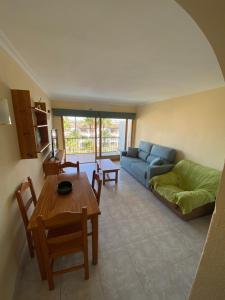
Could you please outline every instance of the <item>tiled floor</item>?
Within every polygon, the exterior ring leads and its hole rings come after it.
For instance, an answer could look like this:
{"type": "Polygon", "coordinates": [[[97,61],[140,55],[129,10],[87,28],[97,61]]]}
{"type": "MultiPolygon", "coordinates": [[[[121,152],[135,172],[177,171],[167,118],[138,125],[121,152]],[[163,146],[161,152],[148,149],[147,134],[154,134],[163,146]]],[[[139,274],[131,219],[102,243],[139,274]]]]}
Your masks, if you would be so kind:
{"type": "MultiPolygon", "coordinates": [[[[121,169],[118,186],[113,183],[109,183],[104,186],[102,192],[101,204],[99,254],[99,262],[97,266],[93,266],[90,259],[90,278],[87,282],[83,278],[83,271],[69,273],[62,276],[55,277],[55,290],[50,292],[46,282],[40,280],[35,259],[27,259],[26,263],[16,289],[15,300],[43,299],[66,300],[100,300],[104,299],[139,300],[145,299],[158,300],[180,300],[187,299],[200,257],[211,217],[204,217],[189,222],[185,222],[181,220],[162,204],[146,189],[127,173],[121,169]]],[[[79,256],[75,255],[64,259],[60,264],[80,260],[79,256]]],[[[83,164],[80,169],[86,170],[90,179],[93,165],[83,164]]]]}

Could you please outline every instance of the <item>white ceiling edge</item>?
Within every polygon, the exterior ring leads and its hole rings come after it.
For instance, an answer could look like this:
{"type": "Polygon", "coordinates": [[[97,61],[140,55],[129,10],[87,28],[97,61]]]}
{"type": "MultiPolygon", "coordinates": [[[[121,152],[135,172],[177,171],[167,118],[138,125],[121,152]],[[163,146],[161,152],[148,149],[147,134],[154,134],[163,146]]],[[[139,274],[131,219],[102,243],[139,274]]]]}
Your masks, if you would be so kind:
{"type": "MultiPolygon", "coordinates": [[[[75,102],[73,103],[80,102],[88,103],[92,102],[98,104],[104,104],[125,106],[130,105],[134,107],[138,107],[153,104],[159,102],[168,101],[172,99],[188,96],[192,95],[196,93],[206,92],[211,90],[220,88],[225,87],[225,78],[224,81],[224,85],[219,85],[212,88],[206,90],[198,89],[191,92],[178,95],[171,95],[164,98],[157,99],[144,101],[140,102],[135,102],[139,99],[133,99],[132,101],[128,101],[124,99],[113,99],[101,96],[97,97],[90,97],[90,95],[84,96],[86,95],[80,95],[72,96],[65,95],[57,96],[49,94],[43,86],[38,80],[31,67],[27,64],[25,60],[10,41],[2,30],[0,30],[0,47],[5,50],[8,55],[16,61],[16,62],[24,71],[39,87],[48,97],[50,101],[75,102]]],[[[220,66],[216,56],[215,57],[220,68],[220,66]]],[[[212,48],[210,43],[209,45],[211,49],[212,48]]]]}
{"type": "MultiPolygon", "coordinates": [[[[40,83],[37,78],[32,69],[26,62],[22,55],[18,52],[14,46],[1,29],[0,31],[0,46],[11,58],[15,60],[15,61],[23,70],[39,87],[48,97],[50,101],[74,102],[79,102],[81,101],[85,103],[90,102],[101,104],[112,104],[111,101],[114,104],[122,106],[127,105],[131,105],[134,107],[147,104],[149,102],[139,102],[139,103],[131,101],[130,102],[124,99],[114,99],[103,97],[90,97],[89,95],[85,96],[86,95],[78,96],[70,96],[66,95],[56,96],[52,95],[48,92],[46,90],[40,83]]],[[[134,99],[134,101],[136,100],[138,99],[134,99]]]]}
{"type": "Polygon", "coordinates": [[[34,73],[32,69],[26,62],[7,37],[1,29],[0,31],[0,47],[5,50],[6,53],[12,58],[16,61],[16,62],[23,70],[38,86],[48,97],[48,94],[46,90],[39,82],[36,75],[34,73]]]}
{"type": "Polygon", "coordinates": [[[121,99],[104,98],[99,96],[100,97],[95,97],[85,96],[83,95],[79,97],[80,96],[70,96],[66,95],[56,96],[50,94],[49,99],[53,102],[64,102],[68,103],[70,102],[75,103],[82,102],[85,104],[92,104],[92,102],[98,104],[118,105],[123,106],[131,106],[135,107],[144,106],[174,99],[191,96],[195,94],[203,93],[222,88],[225,88],[225,79],[223,85],[218,85],[212,88],[204,89],[196,89],[187,93],[182,94],[178,95],[171,95],[164,98],[159,98],[152,100],[148,100],[140,102],[134,102],[121,99]]]}

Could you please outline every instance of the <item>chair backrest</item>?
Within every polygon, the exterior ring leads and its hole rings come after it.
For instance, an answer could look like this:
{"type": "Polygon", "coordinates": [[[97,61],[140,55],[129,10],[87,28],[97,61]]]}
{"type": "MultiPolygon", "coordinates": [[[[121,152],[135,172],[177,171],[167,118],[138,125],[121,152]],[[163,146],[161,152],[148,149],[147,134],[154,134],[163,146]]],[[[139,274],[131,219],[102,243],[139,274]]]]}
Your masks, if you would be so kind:
{"type": "Polygon", "coordinates": [[[27,227],[29,222],[28,215],[27,213],[32,203],[35,207],[37,203],[37,200],[33,185],[32,181],[30,177],[28,177],[26,182],[22,183],[16,192],[16,196],[17,200],[21,213],[24,224],[27,229],[27,227]],[[27,201],[24,196],[24,195],[29,189],[31,196],[27,201]]]}
{"type": "Polygon", "coordinates": [[[80,171],[79,165],[79,161],[75,162],[77,163],[69,162],[64,162],[64,163],[59,165],[60,172],[61,170],[62,172],[64,168],[75,168],[77,169],[77,173],[81,172],[80,171]]]}
{"type": "Polygon", "coordinates": [[[43,254],[47,257],[50,252],[50,247],[53,243],[56,247],[68,242],[72,240],[77,240],[84,248],[87,244],[87,207],[83,207],[81,213],[75,212],[76,213],[69,212],[61,213],[47,219],[43,219],[42,215],[37,217],[38,230],[42,249],[43,249],[43,254]],[[48,231],[51,230],[65,227],[75,225],[79,225],[80,230],[72,232],[66,233],[64,232],[60,233],[55,237],[48,237],[48,231]]]}
{"type": "Polygon", "coordinates": [[[102,180],[100,180],[100,177],[98,173],[94,170],[93,172],[92,181],[92,188],[97,200],[99,206],[100,202],[101,190],[102,184],[102,180]],[[97,190],[95,186],[97,185],[97,190]]]}

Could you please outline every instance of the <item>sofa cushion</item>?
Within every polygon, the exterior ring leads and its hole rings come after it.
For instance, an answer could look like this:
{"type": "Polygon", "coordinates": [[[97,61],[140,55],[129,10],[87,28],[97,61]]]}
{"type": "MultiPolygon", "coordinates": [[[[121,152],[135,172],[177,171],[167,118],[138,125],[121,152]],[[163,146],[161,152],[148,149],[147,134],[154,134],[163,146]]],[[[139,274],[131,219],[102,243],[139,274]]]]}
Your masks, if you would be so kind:
{"type": "Polygon", "coordinates": [[[143,160],[146,161],[146,160],[149,155],[149,153],[141,150],[139,150],[138,153],[138,157],[143,160]]]}
{"type": "Polygon", "coordinates": [[[176,154],[176,150],[168,147],[157,145],[153,145],[151,151],[150,155],[152,159],[156,157],[158,157],[162,159],[166,160],[170,162],[174,162],[176,154]]]}
{"type": "Polygon", "coordinates": [[[153,145],[153,144],[148,142],[142,141],[140,141],[139,146],[139,150],[141,150],[147,153],[150,153],[151,149],[153,145]]]}
{"type": "Polygon", "coordinates": [[[122,156],[121,159],[120,163],[122,164],[120,165],[126,169],[129,169],[131,164],[131,163],[135,162],[139,162],[141,160],[138,158],[134,158],[126,156],[122,156]]]}
{"type": "Polygon", "coordinates": [[[165,198],[171,202],[175,203],[176,201],[176,197],[177,193],[182,192],[183,192],[183,190],[177,186],[173,185],[163,185],[161,186],[157,186],[156,190],[161,196],[165,198]]]}
{"type": "MultiPolygon", "coordinates": [[[[164,164],[164,161],[160,158],[153,158],[155,159],[151,160],[150,165],[151,166],[159,165],[157,166],[162,165],[164,164]]],[[[147,161],[148,163],[148,158],[147,161]]]]}
{"type": "Polygon", "coordinates": [[[127,155],[128,157],[132,157],[136,158],[138,155],[138,148],[128,147],[127,155]]]}
{"type": "Polygon", "coordinates": [[[133,173],[134,173],[136,177],[140,177],[142,179],[147,177],[147,170],[148,164],[144,161],[139,159],[139,161],[137,162],[133,162],[130,167],[130,168],[132,172],[133,173]]]}
{"type": "Polygon", "coordinates": [[[160,157],[151,156],[151,153],[147,158],[146,162],[147,161],[151,166],[151,164],[154,160],[159,158],[160,157]]]}

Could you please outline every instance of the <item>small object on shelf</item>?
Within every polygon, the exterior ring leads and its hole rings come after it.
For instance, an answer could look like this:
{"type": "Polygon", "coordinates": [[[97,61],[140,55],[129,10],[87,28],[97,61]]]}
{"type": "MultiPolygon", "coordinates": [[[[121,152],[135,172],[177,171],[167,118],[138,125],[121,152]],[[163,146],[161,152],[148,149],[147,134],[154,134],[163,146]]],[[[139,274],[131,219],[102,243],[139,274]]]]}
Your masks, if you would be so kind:
{"type": "Polygon", "coordinates": [[[64,195],[70,193],[72,190],[72,183],[69,181],[63,181],[59,183],[58,186],[57,190],[59,194],[64,195]]]}

